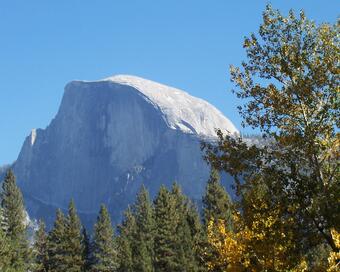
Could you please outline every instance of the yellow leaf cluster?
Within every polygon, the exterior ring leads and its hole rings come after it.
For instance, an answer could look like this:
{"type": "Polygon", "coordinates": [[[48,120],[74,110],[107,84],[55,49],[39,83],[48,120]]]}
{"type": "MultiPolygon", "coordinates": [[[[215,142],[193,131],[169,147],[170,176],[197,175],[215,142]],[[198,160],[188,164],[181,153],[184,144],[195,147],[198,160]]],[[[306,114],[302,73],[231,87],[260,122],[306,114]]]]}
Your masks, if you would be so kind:
{"type": "Polygon", "coordinates": [[[208,241],[209,243],[217,254],[217,256],[211,260],[208,261],[208,265],[209,271],[216,271],[218,267],[218,269],[224,268],[224,271],[243,271],[243,267],[244,268],[249,266],[249,262],[246,257],[246,243],[242,242],[245,240],[250,239],[250,232],[235,233],[227,229],[223,220],[219,220],[216,222],[213,220],[211,220],[208,225],[208,241]]]}
{"type": "MultiPolygon", "coordinates": [[[[226,271],[254,271],[263,271],[267,270],[274,271],[285,271],[288,265],[287,260],[286,253],[294,247],[291,241],[290,233],[285,231],[282,227],[283,224],[289,224],[289,222],[283,222],[279,215],[279,210],[273,210],[266,213],[255,212],[252,216],[252,222],[247,225],[240,213],[234,213],[234,230],[232,231],[225,227],[225,222],[221,221],[210,221],[208,227],[208,242],[218,255],[211,259],[208,264],[210,271],[217,271],[217,267],[221,272],[221,267],[226,271]]],[[[258,203],[262,208],[266,208],[264,203],[258,203]]],[[[260,207],[253,207],[255,210],[260,207]]],[[[302,263],[300,267],[304,267],[302,263]]]]}
{"type": "MultiPolygon", "coordinates": [[[[328,259],[329,267],[327,270],[327,272],[336,272],[340,271],[340,252],[331,252],[329,257],[328,259]]],[[[334,229],[332,229],[331,232],[332,237],[335,243],[336,247],[340,248],[340,233],[334,229]]]]}

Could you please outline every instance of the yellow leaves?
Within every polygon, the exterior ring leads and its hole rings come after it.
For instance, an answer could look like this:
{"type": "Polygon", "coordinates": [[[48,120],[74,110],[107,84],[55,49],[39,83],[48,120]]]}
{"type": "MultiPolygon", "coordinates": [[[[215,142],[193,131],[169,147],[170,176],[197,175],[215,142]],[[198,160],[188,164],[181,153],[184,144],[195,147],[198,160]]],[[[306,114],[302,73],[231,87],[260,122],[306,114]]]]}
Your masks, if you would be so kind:
{"type": "MultiPolygon", "coordinates": [[[[209,241],[218,253],[218,261],[211,263],[212,267],[218,262],[228,267],[236,263],[244,266],[261,267],[255,271],[286,271],[295,267],[297,271],[308,271],[306,259],[299,263],[302,254],[310,254],[304,251],[306,245],[319,243],[323,238],[325,245],[331,243],[320,233],[318,221],[328,230],[338,222],[338,217],[335,212],[339,201],[339,177],[340,139],[338,115],[340,87],[337,81],[339,72],[339,22],[335,25],[322,25],[318,26],[306,18],[302,11],[299,19],[291,12],[288,18],[283,18],[280,13],[268,7],[264,14],[264,22],[261,26],[258,39],[252,35],[244,40],[248,61],[242,63],[241,69],[232,66],[231,77],[237,87],[234,91],[239,98],[246,99],[245,105],[238,107],[246,125],[259,128],[264,135],[276,140],[268,144],[268,149],[257,147],[255,153],[227,138],[220,140],[218,149],[214,149],[214,162],[235,177],[245,177],[242,186],[237,178],[236,183],[241,199],[238,203],[242,213],[235,214],[235,229],[231,232],[222,228],[223,224],[212,223],[209,230],[209,241]],[[259,164],[258,156],[263,160],[259,164]],[[308,222],[318,222],[313,225],[308,222]]],[[[328,262],[334,266],[339,258],[339,253],[332,253],[328,262]]],[[[329,251],[325,250],[322,260],[323,266],[329,251]]],[[[332,240],[339,234],[332,231],[332,240]]],[[[306,255],[311,263],[311,257],[306,255]]]]}
{"type": "MultiPolygon", "coordinates": [[[[224,222],[220,219],[218,222],[210,221],[208,227],[208,242],[214,249],[217,254],[217,256],[209,262],[210,271],[216,271],[216,268],[224,267],[226,271],[240,271],[251,266],[251,257],[256,255],[255,251],[251,247],[252,242],[257,241],[264,241],[267,234],[259,229],[264,225],[271,227],[274,221],[272,216],[263,221],[265,222],[253,221],[251,228],[247,227],[241,222],[241,218],[239,214],[234,214],[234,222],[238,229],[233,232],[227,229],[224,222]]],[[[279,252],[284,250],[283,246],[276,248],[279,252]]]]}
{"type": "MultiPolygon", "coordinates": [[[[293,265],[287,259],[287,253],[291,254],[291,250],[294,250],[294,245],[292,241],[292,233],[290,233],[289,226],[295,223],[281,217],[281,210],[278,208],[269,207],[262,197],[253,197],[246,215],[244,213],[234,212],[233,216],[234,228],[232,231],[226,228],[224,221],[210,221],[208,227],[208,242],[215,252],[214,258],[210,259],[209,265],[210,271],[241,271],[247,269],[253,271],[285,271],[293,265]]],[[[301,269],[295,271],[305,271],[301,269]]]]}
{"type": "Polygon", "coordinates": [[[225,226],[225,222],[222,220],[217,221],[211,220],[208,225],[208,242],[213,248],[216,254],[216,256],[210,260],[208,262],[209,271],[216,271],[218,267],[218,269],[225,269],[222,271],[242,271],[242,268],[248,267],[250,263],[244,256],[246,256],[246,247],[243,241],[250,238],[250,232],[235,233],[229,230],[225,226]]]}
{"type": "Polygon", "coordinates": [[[308,265],[305,259],[303,259],[295,268],[290,271],[293,272],[307,272],[308,270],[308,265]]]}
{"type": "Polygon", "coordinates": [[[246,48],[250,47],[252,44],[251,40],[248,38],[247,37],[244,41],[243,47],[246,48]]]}
{"type": "MultiPolygon", "coordinates": [[[[340,269],[340,252],[331,252],[329,257],[328,259],[329,267],[327,270],[327,272],[338,272],[340,269]]],[[[332,237],[335,244],[338,249],[340,248],[340,234],[337,230],[333,229],[332,228],[331,233],[332,237]]]]}
{"type": "Polygon", "coordinates": [[[334,229],[332,229],[331,232],[331,234],[333,238],[335,244],[339,249],[340,247],[340,233],[334,229]]]}

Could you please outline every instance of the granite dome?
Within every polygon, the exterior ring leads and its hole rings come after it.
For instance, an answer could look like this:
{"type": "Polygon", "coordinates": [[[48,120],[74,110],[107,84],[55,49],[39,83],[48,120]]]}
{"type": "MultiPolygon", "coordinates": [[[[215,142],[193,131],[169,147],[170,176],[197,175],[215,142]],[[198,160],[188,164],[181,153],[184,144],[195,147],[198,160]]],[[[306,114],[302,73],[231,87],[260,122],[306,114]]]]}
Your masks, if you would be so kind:
{"type": "Polygon", "coordinates": [[[73,81],[66,85],[63,97],[57,114],[45,129],[34,129],[26,139],[13,168],[25,199],[29,214],[33,218],[42,218],[51,226],[56,208],[67,209],[69,199],[74,199],[84,224],[91,226],[102,202],[108,206],[115,222],[119,221],[123,211],[134,199],[137,192],[143,184],[147,187],[152,196],[156,194],[161,184],[169,186],[175,181],[179,183],[185,193],[195,200],[200,200],[209,176],[209,167],[203,159],[200,144],[202,139],[209,140],[215,138],[215,127],[237,134],[234,125],[213,106],[201,99],[196,98],[181,90],[133,76],[116,76],[96,81],[73,81]]]}

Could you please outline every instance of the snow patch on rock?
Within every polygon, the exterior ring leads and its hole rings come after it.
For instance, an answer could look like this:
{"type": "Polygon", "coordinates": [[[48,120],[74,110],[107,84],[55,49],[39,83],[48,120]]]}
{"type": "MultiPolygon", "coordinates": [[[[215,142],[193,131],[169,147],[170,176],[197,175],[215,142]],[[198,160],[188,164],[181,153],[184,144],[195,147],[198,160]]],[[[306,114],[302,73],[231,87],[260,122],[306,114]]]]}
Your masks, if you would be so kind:
{"type": "Polygon", "coordinates": [[[194,97],[179,89],[171,87],[149,80],[135,76],[127,75],[116,75],[98,81],[98,82],[107,81],[132,87],[139,91],[142,95],[149,99],[154,106],[159,108],[164,115],[164,118],[170,128],[174,129],[178,129],[186,133],[195,134],[208,137],[216,137],[215,129],[220,129],[231,134],[239,134],[239,132],[229,119],[224,116],[219,110],[207,102],[199,98],[194,97]]]}
{"type": "Polygon", "coordinates": [[[36,129],[32,129],[30,137],[31,141],[31,146],[33,146],[35,142],[37,134],[36,131],[36,129]]]}

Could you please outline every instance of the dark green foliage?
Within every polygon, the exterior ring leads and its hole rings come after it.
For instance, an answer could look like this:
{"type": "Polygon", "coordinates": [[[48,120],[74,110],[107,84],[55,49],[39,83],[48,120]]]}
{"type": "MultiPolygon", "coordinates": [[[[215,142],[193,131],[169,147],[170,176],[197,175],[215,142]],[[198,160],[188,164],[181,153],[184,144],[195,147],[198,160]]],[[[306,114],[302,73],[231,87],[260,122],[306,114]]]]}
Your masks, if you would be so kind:
{"type": "Polygon", "coordinates": [[[72,272],[79,272],[83,270],[84,264],[83,254],[84,250],[82,242],[82,226],[79,218],[76,211],[75,205],[73,200],[69,203],[69,207],[66,227],[65,230],[66,239],[66,244],[64,260],[67,268],[67,271],[72,272]]]}
{"type": "Polygon", "coordinates": [[[66,219],[64,215],[60,210],[57,211],[56,220],[54,224],[54,227],[50,233],[48,239],[48,254],[49,258],[48,261],[49,271],[56,272],[60,271],[81,272],[84,266],[84,249],[82,241],[82,233],[81,224],[75,208],[74,202],[71,200],[69,207],[68,215],[66,219]]]}
{"type": "Polygon", "coordinates": [[[45,223],[41,220],[40,219],[37,232],[35,234],[35,240],[33,250],[34,259],[33,268],[33,272],[47,272],[48,270],[48,262],[47,241],[48,243],[45,227],[45,223]]]}
{"type": "Polygon", "coordinates": [[[25,234],[26,227],[25,224],[26,215],[25,214],[24,204],[22,194],[19,188],[17,187],[15,177],[12,171],[10,169],[6,175],[2,185],[1,204],[2,210],[3,208],[3,213],[4,221],[7,227],[6,232],[7,236],[11,239],[21,239],[25,234]]]}
{"type": "Polygon", "coordinates": [[[203,199],[203,219],[206,226],[210,220],[216,220],[216,221],[220,219],[226,222],[227,226],[231,229],[232,223],[232,218],[231,207],[232,203],[230,197],[220,182],[220,177],[218,171],[214,168],[212,168],[210,177],[208,181],[203,199]]]}
{"type": "Polygon", "coordinates": [[[59,208],[56,213],[56,219],[54,223],[54,227],[48,236],[48,271],[53,272],[66,271],[66,265],[64,262],[64,258],[66,251],[66,223],[67,225],[66,219],[64,215],[59,208]]]}
{"type": "MultiPolygon", "coordinates": [[[[9,269],[10,269],[11,252],[10,243],[7,238],[3,229],[0,226],[0,271],[5,271],[9,269]]],[[[1,209],[0,207],[0,209],[0,224],[2,220],[1,209]]]]}
{"type": "Polygon", "coordinates": [[[178,186],[175,183],[171,192],[162,186],[156,199],[153,206],[149,198],[149,195],[146,189],[142,187],[132,208],[127,209],[123,223],[118,227],[119,231],[119,235],[117,239],[119,251],[120,271],[199,271],[198,267],[199,259],[198,251],[199,241],[201,237],[201,225],[197,211],[183,194],[178,186]]]}
{"type": "Polygon", "coordinates": [[[198,271],[198,257],[197,250],[196,246],[198,243],[199,226],[198,215],[196,211],[192,206],[186,196],[184,196],[178,184],[174,183],[172,188],[171,195],[175,204],[175,208],[177,215],[178,220],[176,228],[177,257],[181,267],[180,271],[198,271]]]}
{"type": "Polygon", "coordinates": [[[121,225],[118,226],[119,236],[117,239],[118,249],[119,271],[126,272],[134,272],[133,263],[133,255],[135,250],[134,247],[134,242],[133,240],[136,236],[137,228],[136,223],[136,219],[130,207],[129,207],[125,213],[124,219],[121,225]]]}
{"type": "Polygon", "coordinates": [[[1,206],[3,210],[3,219],[6,226],[6,232],[7,236],[11,239],[21,239],[25,234],[26,229],[25,222],[26,217],[23,198],[20,190],[16,184],[14,175],[12,170],[8,170],[5,179],[2,184],[1,206]]]}
{"type": "Polygon", "coordinates": [[[115,247],[114,236],[113,227],[112,229],[111,220],[109,214],[105,206],[103,204],[100,209],[99,215],[96,223],[94,227],[93,255],[93,263],[91,271],[98,272],[107,272],[116,271],[118,266],[117,259],[117,251],[115,247]]]}
{"type": "Polygon", "coordinates": [[[155,229],[154,210],[147,190],[143,186],[138,194],[136,201],[132,208],[129,207],[125,213],[125,217],[123,223],[118,228],[120,234],[117,240],[119,247],[120,271],[154,271],[153,265],[154,259],[154,233],[155,229]]]}
{"type": "Polygon", "coordinates": [[[10,169],[6,175],[2,185],[1,203],[2,211],[2,227],[8,243],[10,247],[9,266],[9,270],[14,270],[18,272],[25,271],[29,268],[31,255],[31,252],[28,246],[26,231],[26,217],[23,199],[21,191],[17,186],[15,177],[12,171],[10,169]]]}
{"type": "Polygon", "coordinates": [[[119,266],[118,271],[123,272],[133,272],[133,261],[131,244],[129,240],[128,240],[126,236],[119,236],[118,238],[117,236],[118,254],[118,260],[119,266]]]}
{"type": "Polygon", "coordinates": [[[93,259],[92,252],[93,249],[91,244],[90,237],[89,237],[85,227],[83,225],[82,231],[82,235],[83,253],[83,258],[84,262],[83,271],[85,272],[90,271],[91,267],[93,263],[93,259]]]}
{"type": "Polygon", "coordinates": [[[190,231],[190,241],[192,252],[193,250],[195,261],[194,259],[195,268],[196,269],[192,271],[200,271],[205,272],[206,270],[203,261],[203,256],[205,248],[205,243],[204,245],[205,239],[205,234],[197,208],[193,203],[189,202],[188,206],[187,215],[187,221],[190,231]]]}
{"type": "Polygon", "coordinates": [[[164,186],[161,186],[158,194],[154,202],[155,208],[156,227],[155,238],[155,271],[166,272],[180,271],[180,261],[178,258],[178,251],[177,247],[178,243],[177,234],[177,226],[179,219],[179,215],[176,210],[176,204],[172,195],[164,186]]]}
{"type": "Polygon", "coordinates": [[[144,185],[141,190],[137,196],[136,202],[134,206],[134,213],[137,227],[136,234],[133,240],[134,247],[133,266],[135,271],[146,272],[153,271],[154,249],[154,235],[155,227],[154,212],[152,204],[149,197],[149,194],[144,185]]]}
{"type": "Polygon", "coordinates": [[[192,209],[187,199],[182,193],[177,184],[174,184],[171,193],[162,185],[154,203],[155,207],[156,230],[155,235],[155,271],[198,271],[198,255],[197,248],[200,230],[198,216],[194,209],[192,209]]]}

